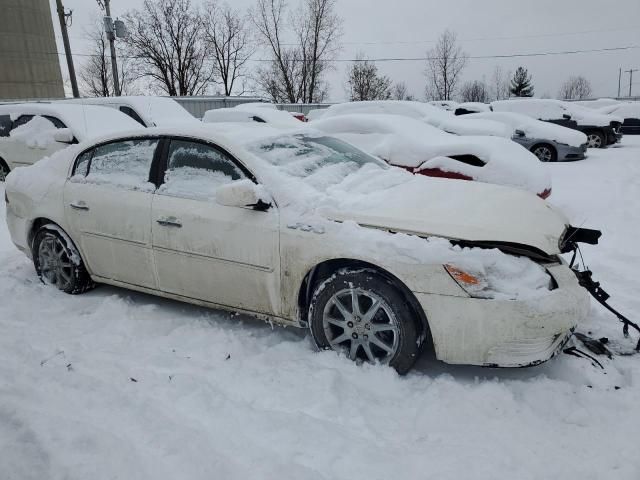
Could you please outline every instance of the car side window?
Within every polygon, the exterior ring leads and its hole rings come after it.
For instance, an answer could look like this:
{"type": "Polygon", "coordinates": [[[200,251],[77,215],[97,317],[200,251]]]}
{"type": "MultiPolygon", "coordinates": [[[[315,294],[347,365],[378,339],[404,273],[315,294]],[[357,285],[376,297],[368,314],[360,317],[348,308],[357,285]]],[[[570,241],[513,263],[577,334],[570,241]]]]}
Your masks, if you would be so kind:
{"type": "Polygon", "coordinates": [[[26,124],[31,121],[34,117],[34,115],[22,115],[17,118],[13,123],[13,129],[26,124]]]}
{"type": "MultiPolygon", "coordinates": [[[[155,185],[149,182],[150,169],[159,140],[155,139],[130,139],[132,140],[118,141],[98,146],[93,150],[93,154],[88,163],[88,173],[86,177],[86,182],[102,184],[110,184],[129,189],[151,191],[155,190],[155,185]]],[[[76,168],[81,165],[79,162],[76,168]]]]}
{"type": "Polygon", "coordinates": [[[120,106],[119,109],[122,113],[124,113],[139,123],[144,126],[146,126],[144,122],[141,117],[137,114],[137,112],[130,107],[126,106],[120,106]]]}
{"type": "Polygon", "coordinates": [[[0,115],[0,137],[8,137],[10,132],[12,128],[12,123],[10,115],[0,115]]]}
{"type": "Polygon", "coordinates": [[[214,199],[216,190],[221,186],[239,180],[247,178],[245,174],[238,166],[232,157],[222,150],[213,146],[197,142],[181,140],[171,140],[168,155],[168,163],[164,178],[164,182],[158,191],[171,195],[193,198],[203,198],[214,199]]]}
{"type": "Polygon", "coordinates": [[[65,124],[62,121],[55,117],[48,115],[43,115],[43,117],[50,121],[57,129],[67,128],[65,124]]]}
{"type": "Polygon", "coordinates": [[[89,163],[91,159],[94,152],[94,148],[81,154],[76,160],[72,176],[80,176],[85,177],[88,172],[89,163]]]}

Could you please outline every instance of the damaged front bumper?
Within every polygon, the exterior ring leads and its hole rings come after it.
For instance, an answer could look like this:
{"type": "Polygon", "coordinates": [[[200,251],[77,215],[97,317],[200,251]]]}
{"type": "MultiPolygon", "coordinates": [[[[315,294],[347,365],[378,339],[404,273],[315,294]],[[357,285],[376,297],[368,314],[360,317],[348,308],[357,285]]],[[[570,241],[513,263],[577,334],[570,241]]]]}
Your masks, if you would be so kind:
{"type": "Polygon", "coordinates": [[[586,290],[580,286],[576,277],[565,262],[546,267],[558,287],[533,300],[502,300],[447,296],[416,293],[416,297],[424,309],[429,323],[437,358],[447,363],[500,367],[521,367],[539,364],[551,358],[562,348],[581,319],[587,315],[589,308],[589,296],[586,290]]]}

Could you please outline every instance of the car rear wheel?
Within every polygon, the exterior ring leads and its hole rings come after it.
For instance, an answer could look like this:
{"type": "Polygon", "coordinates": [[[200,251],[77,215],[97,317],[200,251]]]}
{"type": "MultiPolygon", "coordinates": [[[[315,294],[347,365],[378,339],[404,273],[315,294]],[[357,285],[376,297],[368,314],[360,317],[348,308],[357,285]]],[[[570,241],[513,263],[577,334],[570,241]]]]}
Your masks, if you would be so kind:
{"type": "Polygon", "coordinates": [[[555,148],[551,145],[547,144],[538,144],[531,148],[532,153],[537,156],[540,161],[545,162],[557,162],[557,152],[555,148]]]}
{"type": "Polygon", "coordinates": [[[601,132],[597,131],[592,131],[587,134],[588,139],[587,146],[589,148],[603,148],[606,146],[605,141],[605,137],[601,132]]]}
{"type": "Polygon", "coordinates": [[[405,298],[392,283],[373,270],[355,270],[343,269],[317,286],[312,297],[309,313],[309,320],[312,336],[317,346],[322,349],[330,349],[343,352],[353,361],[388,364],[402,374],[406,373],[416,361],[419,350],[419,344],[414,315],[405,298]]]}
{"type": "Polygon", "coordinates": [[[37,274],[43,283],[54,286],[65,293],[78,294],[93,288],[94,284],[90,277],[76,248],[66,234],[55,225],[49,224],[40,228],[34,238],[32,251],[34,264],[37,274]]]}
{"type": "Polygon", "coordinates": [[[10,170],[8,166],[5,161],[1,158],[0,159],[0,182],[4,182],[7,176],[10,172],[10,170]]]}

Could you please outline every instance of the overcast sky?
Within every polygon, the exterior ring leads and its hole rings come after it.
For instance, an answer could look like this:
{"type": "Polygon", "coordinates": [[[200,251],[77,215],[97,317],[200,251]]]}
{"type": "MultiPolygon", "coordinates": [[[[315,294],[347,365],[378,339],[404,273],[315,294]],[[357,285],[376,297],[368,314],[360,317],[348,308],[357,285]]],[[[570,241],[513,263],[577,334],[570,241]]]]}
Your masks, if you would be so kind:
{"type": "MultiPolygon", "coordinates": [[[[353,59],[359,50],[371,58],[424,57],[442,31],[448,28],[457,32],[460,44],[470,57],[476,57],[598,49],[634,46],[640,47],[640,0],[533,0],[524,2],[516,0],[337,0],[338,14],[344,19],[344,32],[339,59],[353,59]]],[[[591,81],[595,97],[616,96],[618,88],[618,69],[640,68],[640,48],[621,51],[583,53],[568,55],[510,58],[471,58],[464,72],[464,80],[484,79],[489,82],[496,64],[511,72],[521,64],[532,73],[536,96],[556,96],[561,83],[571,75],[583,75],[591,81]]],[[[73,10],[73,25],[70,30],[73,53],[87,53],[84,29],[101,13],[95,0],[63,0],[64,6],[73,10]]],[[[396,81],[405,81],[411,93],[422,99],[424,95],[424,61],[377,62],[380,71],[396,81]]],[[[345,100],[345,63],[335,62],[335,69],[329,76],[331,101],[345,100]]],[[[117,17],[129,9],[142,6],[143,0],[111,0],[112,16],[117,17]]],[[[231,0],[231,4],[244,10],[253,4],[254,0],[231,0]]],[[[640,71],[634,74],[634,95],[640,95],[640,71]]],[[[628,93],[629,75],[622,73],[623,94],[628,93]]],[[[55,23],[59,52],[63,52],[57,21],[55,23]]],[[[63,76],[67,73],[64,57],[61,57],[63,76]]],[[[80,68],[83,58],[78,56],[75,69],[80,68]]],[[[54,13],[56,0],[49,0],[54,13]]],[[[299,0],[289,0],[290,6],[295,6],[299,0]]]]}

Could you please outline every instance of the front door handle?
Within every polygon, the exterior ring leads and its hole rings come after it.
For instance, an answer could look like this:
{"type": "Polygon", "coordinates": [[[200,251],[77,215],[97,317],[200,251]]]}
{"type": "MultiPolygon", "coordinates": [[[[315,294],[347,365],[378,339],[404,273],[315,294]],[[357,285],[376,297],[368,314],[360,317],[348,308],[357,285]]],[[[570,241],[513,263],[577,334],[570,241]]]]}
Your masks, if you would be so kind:
{"type": "Polygon", "coordinates": [[[90,209],[89,208],[84,201],[79,201],[77,202],[72,202],[69,204],[72,209],[79,210],[87,211],[90,209]]]}
{"type": "Polygon", "coordinates": [[[157,223],[162,226],[173,227],[181,228],[183,226],[182,225],[178,219],[174,217],[161,217],[156,220],[157,223]]]}

